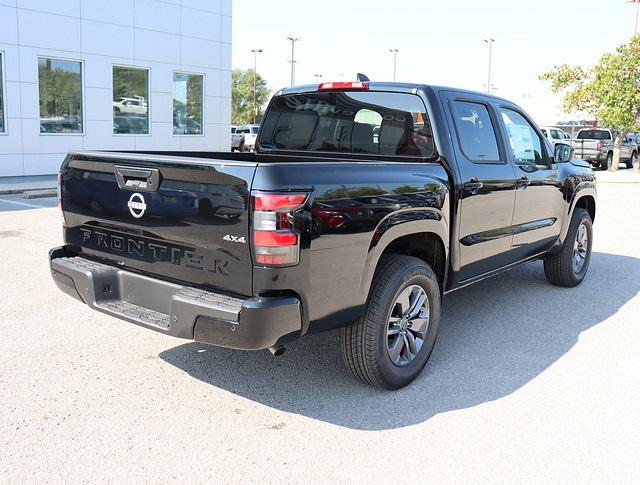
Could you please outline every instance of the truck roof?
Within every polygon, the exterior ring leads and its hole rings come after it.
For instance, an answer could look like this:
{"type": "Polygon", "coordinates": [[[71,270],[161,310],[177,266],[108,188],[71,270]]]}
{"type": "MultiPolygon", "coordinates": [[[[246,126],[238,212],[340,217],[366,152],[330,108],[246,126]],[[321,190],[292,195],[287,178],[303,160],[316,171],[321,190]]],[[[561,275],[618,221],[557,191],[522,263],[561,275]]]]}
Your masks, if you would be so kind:
{"type": "MultiPolygon", "coordinates": [[[[442,91],[450,91],[488,98],[492,98],[496,100],[512,103],[506,99],[489,93],[463,89],[459,88],[444,86],[415,83],[385,82],[368,82],[369,87],[369,91],[385,91],[406,92],[410,93],[416,90],[430,91],[436,94],[442,91]]],[[[295,94],[318,91],[319,84],[307,84],[280,89],[274,96],[289,94],[295,94]]]]}

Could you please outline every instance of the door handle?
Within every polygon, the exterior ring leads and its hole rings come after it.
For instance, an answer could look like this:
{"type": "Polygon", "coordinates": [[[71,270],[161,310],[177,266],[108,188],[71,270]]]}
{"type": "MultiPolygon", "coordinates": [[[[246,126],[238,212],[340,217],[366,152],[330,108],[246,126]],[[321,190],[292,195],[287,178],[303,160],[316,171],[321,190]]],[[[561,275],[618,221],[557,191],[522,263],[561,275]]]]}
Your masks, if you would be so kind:
{"type": "Polygon", "coordinates": [[[473,177],[467,182],[463,184],[464,188],[473,195],[475,195],[482,189],[484,185],[483,182],[478,181],[478,179],[474,177],[473,177]]]}
{"type": "Polygon", "coordinates": [[[160,174],[158,169],[152,169],[128,167],[114,165],[114,170],[117,182],[120,189],[147,191],[153,192],[158,190],[160,181],[160,174]]]}
{"type": "Polygon", "coordinates": [[[528,177],[524,176],[522,177],[516,181],[516,187],[519,188],[525,189],[531,184],[531,180],[528,177]]]}

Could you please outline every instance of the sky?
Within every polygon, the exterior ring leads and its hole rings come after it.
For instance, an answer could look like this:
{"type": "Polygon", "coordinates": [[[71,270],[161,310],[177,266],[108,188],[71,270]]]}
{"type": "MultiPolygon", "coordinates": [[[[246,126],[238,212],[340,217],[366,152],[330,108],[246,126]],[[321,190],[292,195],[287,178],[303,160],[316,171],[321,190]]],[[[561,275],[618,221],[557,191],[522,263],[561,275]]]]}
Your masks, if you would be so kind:
{"type": "Polygon", "coordinates": [[[290,84],[290,36],[302,39],[296,45],[296,84],[317,83],[316,74],[321,74],[323,81],[354,79],[357,72],[364,72],[373,81],[389,81],[393,79],[393,56],[388,49],[398,49],[397,81],[444,85],[486,92],[489,51],[484,39],[493,38],[492,79],[495,94],[512,100],[529,112],[539,124],[551,124],[563,119],[577,119],[562,112],[560,98],[550,92],[548,83],[538,80],[539,75],[562,63],[587,66],[595,64],[602,54],[629,40],[635,30],[636,6],[621,0],[481,0],[365,0],[233,0],[233,68],[253,68],[253,48],[264,50],[257,58],[257,70],[266,80],[272,93],[290,84]]]}

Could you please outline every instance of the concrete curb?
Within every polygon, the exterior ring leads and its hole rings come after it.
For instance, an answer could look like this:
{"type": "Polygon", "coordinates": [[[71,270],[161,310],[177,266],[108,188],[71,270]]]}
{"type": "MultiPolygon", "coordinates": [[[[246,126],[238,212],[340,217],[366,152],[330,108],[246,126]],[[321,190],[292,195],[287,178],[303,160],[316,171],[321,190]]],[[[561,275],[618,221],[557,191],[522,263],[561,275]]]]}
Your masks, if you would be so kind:
{"type": "Polygon", "coordinates": [[[55,187],[48,186],[46,187],[41,187],[25,189],[26,188],[14,188],[8,189],[0,188],[0,196],[5,195],[9,195],[22,194],[28,191],[52,190],[56,191],[55,187]]]}
{"type": "Polygon", "coordinates": [[[57,189],[53,189],[31,190],[23,191],[22,198],[27,199],[48,198],[57,196],[57,189]]]}

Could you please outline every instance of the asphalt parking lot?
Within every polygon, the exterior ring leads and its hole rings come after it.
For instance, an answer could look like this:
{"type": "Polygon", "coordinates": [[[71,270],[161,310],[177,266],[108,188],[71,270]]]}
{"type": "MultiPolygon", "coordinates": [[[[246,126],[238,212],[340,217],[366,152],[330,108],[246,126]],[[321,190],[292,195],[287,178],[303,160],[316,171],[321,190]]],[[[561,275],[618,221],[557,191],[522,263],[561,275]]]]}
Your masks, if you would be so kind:
{"type": "Polygon", "coordinates": [[[581,287],[568,290],[548,285],[538,261],[447,296],[440,336],[430,363],[417,382],[398,392],[376,391],[354,381],[342,366],[335,332],[297,341],[283,357],[226,350],[169,338],[92,311],[58,291],[48,277],[47,249],[61,243],[60,217],[52,199],[26,200],[10,196],[0,197],[0,423],[0,482],[227,483],[442,483],[446,482],[571,483],[586,482],[639,483],[640,477],[640,184],[600,183],[593,256],[589,275],[581,287]]]}

